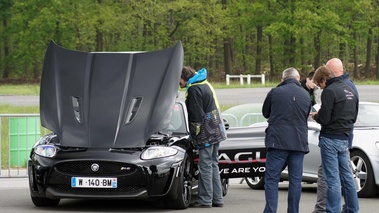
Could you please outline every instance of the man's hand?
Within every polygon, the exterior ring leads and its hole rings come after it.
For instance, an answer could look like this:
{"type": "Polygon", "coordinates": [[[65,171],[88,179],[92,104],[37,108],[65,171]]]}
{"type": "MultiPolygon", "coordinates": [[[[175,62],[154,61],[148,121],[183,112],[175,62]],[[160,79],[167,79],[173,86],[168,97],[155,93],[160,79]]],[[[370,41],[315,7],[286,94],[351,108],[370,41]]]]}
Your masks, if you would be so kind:
{"type": "Polygon", "coordinates": [[[318,113],[316,112],[310,112],[309,117],[310,119],[314,120],[314,116],[318,113]]]}

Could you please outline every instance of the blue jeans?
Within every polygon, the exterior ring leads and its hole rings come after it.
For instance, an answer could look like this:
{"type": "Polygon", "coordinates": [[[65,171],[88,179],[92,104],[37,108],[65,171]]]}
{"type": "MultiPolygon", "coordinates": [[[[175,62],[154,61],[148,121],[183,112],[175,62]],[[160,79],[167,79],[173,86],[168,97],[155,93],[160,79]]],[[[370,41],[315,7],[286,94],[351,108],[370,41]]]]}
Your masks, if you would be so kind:
{"type": "Polygon", "coordinates": [[[202,205],[223,204],[223,200],[222,189],[219,171],[218,162],[218,155],[219,143],[199,149],[199,161],[198,165],[200,174],[199,177],[198,200],[198,203],[202,205]]]}
{"type": "Polygon", "coordinates": [[[266,155],[266,169],[264,178],[265,184],[265,193],[266,205],[263,213],[276,213],[278,204],[278,186],[280,179],[280,174],[287,163],[288,167],[289,179],[288,204],[287,213],[299,213],[299,204],[301,195],[302,185],[301,187],[303,168],[303,161],[305,153],[298,151],[293,151],[274,149],[269,149],[266,155]]]}
{"type": "Polygon", "coordinates": [[[358,212],[359,208],[357,193],[356,188],[351,170],[349,164],[348,140],[332,139],[321,136],[319,140],[319,145],[321,153],[322,167],[324,176],[328,187],[326,197],[326,212],[337,213],[341,213],[341,185],[345,200],[345,213],[354,213],[358,212]]]}

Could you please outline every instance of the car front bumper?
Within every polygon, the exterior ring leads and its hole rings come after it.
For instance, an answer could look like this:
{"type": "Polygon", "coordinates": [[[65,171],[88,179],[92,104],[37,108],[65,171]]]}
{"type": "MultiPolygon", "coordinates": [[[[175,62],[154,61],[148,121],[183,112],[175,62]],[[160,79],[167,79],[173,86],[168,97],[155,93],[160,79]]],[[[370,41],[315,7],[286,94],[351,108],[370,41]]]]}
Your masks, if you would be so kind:
{"type": "Polygon", "coordinates": [[[92,150],[81,153],[66,153],[59,155],[56,159],[46,158],[33,154],[28,162],[28,166],[30,189],[32,197],[46,197],[51,199],[68,198],[137,198],[141,199],[146,198],[163,197],[175,196],[177,184],[177,174],[182,164],[185,153],[179,151],[177,155],[162,159],[146,160],[140,160],[140,151],[134,152],[122,153],[110,152],[102,150],[92,150]],[[117,188],[77,188],[71,186],[72,177],[101,178],[117,178],[117,188]],[[91,165],[98,164],[99,170],[95,172],[91,170],[91,165]]]}

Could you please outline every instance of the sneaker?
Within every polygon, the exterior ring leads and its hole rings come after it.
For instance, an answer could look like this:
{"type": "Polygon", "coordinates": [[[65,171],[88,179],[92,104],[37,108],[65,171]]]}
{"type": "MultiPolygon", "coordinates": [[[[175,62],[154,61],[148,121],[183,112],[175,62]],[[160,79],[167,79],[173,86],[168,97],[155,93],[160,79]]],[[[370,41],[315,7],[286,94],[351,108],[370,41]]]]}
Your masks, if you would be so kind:
{"type": "Polygon", "coordinates": [[[189,207],[196,208],[210,208],[213,206],[211,205],[207,205],[201,204],[197,202],[193,202],[195,203],[191,203],[189,206],[189,207]]]}
{"type": "Polygon", "coordinates": [[[223,207],[223,204],[222,203],[220,204],[213,203],[212,206],[213,207],[223,207]]]}

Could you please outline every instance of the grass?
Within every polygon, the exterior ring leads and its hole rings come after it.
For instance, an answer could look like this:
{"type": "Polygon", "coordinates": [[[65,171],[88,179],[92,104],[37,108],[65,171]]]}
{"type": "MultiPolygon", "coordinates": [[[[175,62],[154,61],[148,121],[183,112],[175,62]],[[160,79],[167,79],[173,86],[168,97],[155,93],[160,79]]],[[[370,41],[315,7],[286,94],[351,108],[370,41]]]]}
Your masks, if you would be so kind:
{"type": "Polygon", "coordinates": [[[0,119],[1,129],[1,145],[0,143],[1,149],[1,169],[4,169],[9,162],[8,159],[9,154],[8,153],[9,148],[8,137],[8,128],[9,130],[8,118],[2,117],[0,119]]]}
{"type": "Polygon", "coordinates": [[[4,105],[0,105],[0,114],[32,114],[39,113],[39,106],[12,106],[8,104],[4,105]]]}
{"type": "Polygon", "coordinates": [[[40,85],[36,84],[23,84],[19,85],[3,84],[4,85],[0,85],[0,95],[23,95],[27,96],[32,95],[39,95],[40,87],[40,85]]]}
{"type": "Polygon", "coordinates": [[[238,82],[240,81],[231,81],[229,85],[226,85],[225,82],[210,82],[215,89],[223,89],[240,88],[256,88],[269,87],[269,88],[277,86],[279,82],[265,82],[265,85],[263,85],[259,82],[252,82],[251,84],[247,84],[245,80],[243,85],[242,85],[238,82]]]}
{"type": "MultiPolygon", "coordinates": [[[[2,84],[4,85],[0,85],[0,96],[3,95],[16,95],[35,96],[39,96],[40,86],[39,84],[24,84],[16,85],[6,84],[2,84]]],[[[253,82],[250,84],[246,84],[246,80],[243,85],[240,85],[239,81],[232,81],[231,80],[230,85],[226,85],[225,82],[211,82],[212,86],[216,89],[220,89],[243,88],[254,88],[268,87],[270,88],[275,87],[280,83],[278,82],[274,82],[266,81],[264,86],[259,82],[253,82]]],[[[357,85],[379,85],[379,81],[355,81],[353,82],[357,85]]],[[[185,89],[180,89],[181,91],[185,89]]]]}
{"type": "Polygon", "coordinates": [[[379,85],[379,81],[357,81],[359,82],[354,81],[354,84],[359,85],[379,85]]]}

